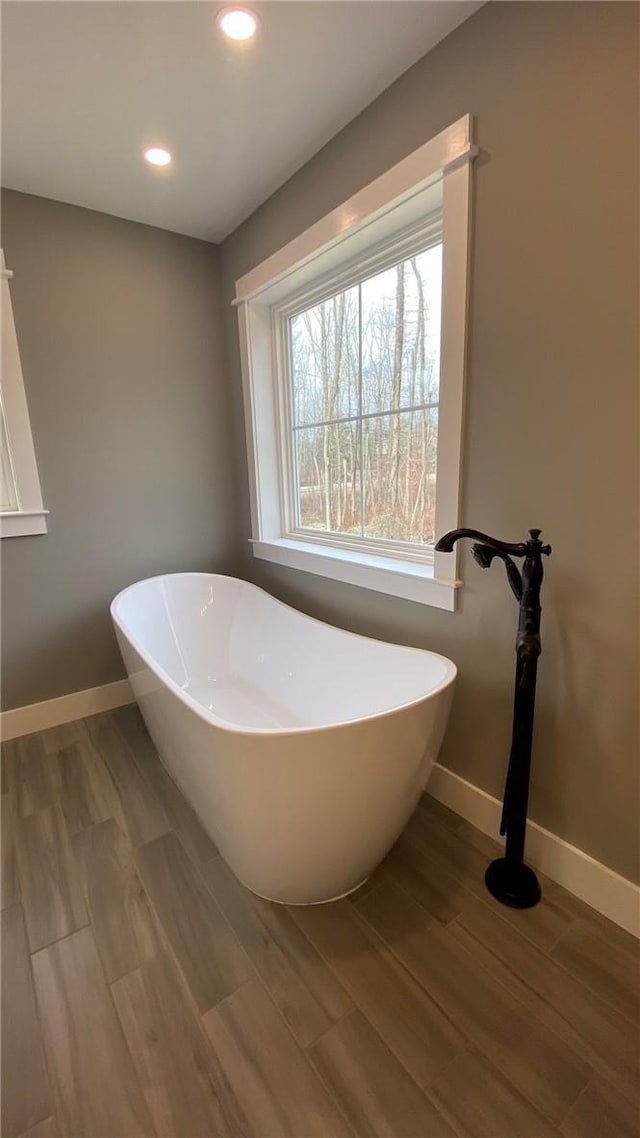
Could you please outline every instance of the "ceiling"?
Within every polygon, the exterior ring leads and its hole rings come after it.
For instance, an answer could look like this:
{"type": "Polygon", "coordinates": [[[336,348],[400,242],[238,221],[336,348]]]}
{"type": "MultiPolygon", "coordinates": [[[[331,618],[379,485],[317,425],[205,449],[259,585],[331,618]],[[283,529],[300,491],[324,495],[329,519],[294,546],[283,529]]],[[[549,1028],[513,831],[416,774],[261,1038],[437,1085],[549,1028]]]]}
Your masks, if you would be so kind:
{"type": "Polygon", "coordinates": [[[188,0],[54,0],[3,0],[2,15],[2,183],[7,186],[209,240],[220,241],[408,67],[482,5],[478,0],[271,0],[254,5],[263,23],[254,43],[234,46],[217,31],[214,17],[221,4],[188,0]],[[163,144],[175,154],[172,166],[164,172],[150,168],[141,158],[142,147],[163,144]]]}

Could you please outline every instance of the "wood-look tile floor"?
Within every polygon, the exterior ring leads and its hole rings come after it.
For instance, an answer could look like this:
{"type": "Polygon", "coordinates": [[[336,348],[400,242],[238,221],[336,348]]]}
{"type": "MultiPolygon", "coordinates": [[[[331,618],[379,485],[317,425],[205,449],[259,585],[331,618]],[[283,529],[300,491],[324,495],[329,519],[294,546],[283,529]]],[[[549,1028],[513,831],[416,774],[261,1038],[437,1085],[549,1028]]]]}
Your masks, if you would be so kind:
{"type": "Polygon", "coordinates": [[[487,896],[482,874],[497,845],[425,795],[400,841],[371,879],[351,898],[323,906],[290,909],[260,900],[239,885],[158,759],[135,706],[4,744],[2,795],[2,1138],[370,1138],[639,1138],[638,1026],[638,942],[551,882],[544,882],[544,901],[528,913],[504,909],[487,896]]]}

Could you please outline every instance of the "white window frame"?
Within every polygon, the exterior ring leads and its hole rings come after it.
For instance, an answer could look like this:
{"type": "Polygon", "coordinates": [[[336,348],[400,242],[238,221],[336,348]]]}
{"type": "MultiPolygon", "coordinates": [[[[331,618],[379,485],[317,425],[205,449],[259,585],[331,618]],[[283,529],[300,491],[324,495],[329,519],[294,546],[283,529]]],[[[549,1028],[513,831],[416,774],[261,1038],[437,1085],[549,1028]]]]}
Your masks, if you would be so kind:
{"type": "Polygon", "coordinates": [[[2,361],[1,390],[10,459],[17,501],[17,510],[0,511],[0,534],[2,538],[43,534],[47,532],[46,518],[49,511],[44,509],[29,416],[9,287],[9,282],[14,274],[5,265],[4,253],[0,249],[0,270],[2,294],[2,338],[1,355],[2,361]]]}
{"type": "Polygon", "coordinates": [[[355,281],[406,258],[441,225],[443,248],[443,274],[435,531],[439,535],[459,525],[470,230],[471,164],[478,151],[473,142],[471,116],[467,115],[451,125],[236,282],[249,473],[253,555],[259,558],[454,612],[459,585],[456,554],[443,554],[408,543],[360,540],[338,535],[296,529],[290,434],[287,328],[290,316],[355,281]]]}

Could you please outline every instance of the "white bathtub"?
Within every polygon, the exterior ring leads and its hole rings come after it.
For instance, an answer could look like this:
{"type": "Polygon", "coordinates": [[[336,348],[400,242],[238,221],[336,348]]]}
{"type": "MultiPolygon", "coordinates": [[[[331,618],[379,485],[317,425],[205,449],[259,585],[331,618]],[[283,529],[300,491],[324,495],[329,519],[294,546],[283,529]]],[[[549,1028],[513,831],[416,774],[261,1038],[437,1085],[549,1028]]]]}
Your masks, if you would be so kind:
{"type": "Polygon", "coordinates": [[[322,903],[352,891],[371,873],[401,833],[428,779],[444,733],[457,668],[447,659],[430,652],[391,645],[338,630],[300,614],[251,584],[225,576],[189,573],[151,578],[128,587],[113,600],[111,611],[121,651],[139,706],[160,755],[237,877],[253,892],[272,900],[294,904],[322,903]]]}

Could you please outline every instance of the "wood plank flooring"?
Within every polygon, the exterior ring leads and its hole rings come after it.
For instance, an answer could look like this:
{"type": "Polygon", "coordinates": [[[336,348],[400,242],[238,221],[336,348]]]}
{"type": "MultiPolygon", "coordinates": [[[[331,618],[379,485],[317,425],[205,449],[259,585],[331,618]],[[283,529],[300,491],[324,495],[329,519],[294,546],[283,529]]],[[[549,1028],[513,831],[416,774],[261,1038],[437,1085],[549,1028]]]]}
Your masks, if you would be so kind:
{"type": "Polygon", "coordinates": [[[487,895],[482,874],[497,845],[426,794],[395,848],[357,894],[329,905],[303,908],[277,906],[255,897],[239,884],[161,763],[134,705],[3,745],[2,794],[2,1138],[604,1138],[640,1138],[639,1006],[640,955],[638,942],[552,882],[543,882],[544,900],[525,914],[505,909],[487,895]]]}
{"type": "Polygon", "coordinates": [[[32,981],[28,946],[21,905],[17,904],[2,910],[2,1018],[3,1036],[1,1077],[2,1095],[2,1134],[14,1134],[35,1124],[50,1113],[51,1103],[32,981]],[[25,1073],[28,1073],[28,1086],[25,1087],[25,1073]]]}

